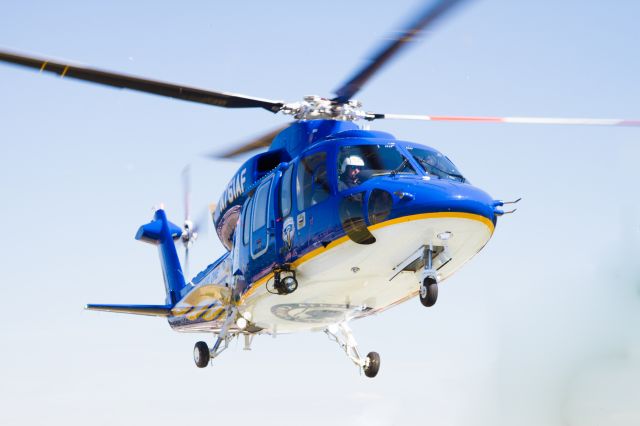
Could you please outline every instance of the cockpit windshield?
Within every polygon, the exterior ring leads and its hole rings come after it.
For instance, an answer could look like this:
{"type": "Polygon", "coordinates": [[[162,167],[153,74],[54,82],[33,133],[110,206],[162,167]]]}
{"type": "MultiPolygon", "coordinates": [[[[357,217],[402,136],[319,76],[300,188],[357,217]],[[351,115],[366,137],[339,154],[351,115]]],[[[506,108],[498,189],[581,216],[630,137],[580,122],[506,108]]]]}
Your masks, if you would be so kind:
{"type": "Polygon", "coordinates": [[[457,169],[453,163],[445,156],[439,152],[425,148],[411,147],[407,147],[407,150],[429,175],[444,179],[454,180],[460,182],[466,182],[466,180],[457,169]]]}
{"type": "Polygon", "coordinates": [[[363,145],[345,146],[341,147],[338,157],[338,186],[341,191],[361,184],[371,178],[377,176],[386,175],[409,174],[416,174],[416,172],[405,157],[392,145],[363,145]]]}

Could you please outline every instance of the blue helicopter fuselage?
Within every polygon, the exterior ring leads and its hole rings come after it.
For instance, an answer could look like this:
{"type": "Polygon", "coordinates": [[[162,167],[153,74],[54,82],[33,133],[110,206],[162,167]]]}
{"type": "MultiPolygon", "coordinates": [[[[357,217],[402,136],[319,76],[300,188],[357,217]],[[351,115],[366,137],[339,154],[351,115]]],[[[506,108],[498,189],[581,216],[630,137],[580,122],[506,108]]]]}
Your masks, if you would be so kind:
{"type": "Polygon", "coordinates": [[[248,159],[231,180],[213,214],[215,227],[228,252],[200,273],[183,289],[168,322],[177,329],[206,330],[219,328],[225,302],[234,301],[257,328],[282,332],[318,328],[337,321],[377,312],[416,294],[416,264],[394,273],[394,268],[422,246],[433,245],[441,249],[435,261],[443,280],[485,246],[493,232],[501,203],[468,182],[445,156],[433,149],[419,144],[397,140],[386,132],[360,130],[354,123],[331,120],[313,120],[294,123],[275,138],[269,151],[248,159]],[[301,289],[286,297],[277,296],[271,287],[276,271],[296,271],[301,289]]]}

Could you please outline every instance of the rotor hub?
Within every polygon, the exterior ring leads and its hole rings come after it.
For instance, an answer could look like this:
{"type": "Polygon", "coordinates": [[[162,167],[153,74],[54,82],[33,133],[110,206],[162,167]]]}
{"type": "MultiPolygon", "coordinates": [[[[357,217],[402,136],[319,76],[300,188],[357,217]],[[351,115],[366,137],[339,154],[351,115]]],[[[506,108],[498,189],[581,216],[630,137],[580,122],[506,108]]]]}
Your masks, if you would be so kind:
{"type": "Polygon", "coordinates": [[[185,220],[184,225],[182,231],[181,239],[183,243],[186,248],[190,248],[192,246],[198,235],[195,231],[193,222],[189,220],[185,220]]]}
{"type": "Polygon", "coordinates": [[[329,119],[347,121],[355,121],[365,119],[370,115],[363,110],[361,102],[356,100],[350,100],[346,102],[339,102],[318,96],[312,95],[303,97],[303,101],[284,105],[281,111],[283,114],[290,115],[299,120],[329,119]]]}

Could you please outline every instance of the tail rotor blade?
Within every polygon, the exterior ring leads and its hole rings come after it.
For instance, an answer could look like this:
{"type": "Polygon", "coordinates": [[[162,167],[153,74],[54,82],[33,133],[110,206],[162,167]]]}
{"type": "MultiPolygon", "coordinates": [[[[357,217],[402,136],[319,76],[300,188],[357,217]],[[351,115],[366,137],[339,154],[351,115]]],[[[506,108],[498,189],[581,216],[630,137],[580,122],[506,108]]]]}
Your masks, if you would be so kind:
{"type": "Polygon", "coordinates": [[[189,279],[189,250],[191,246],[195,241],[197,237],[197,234],[195,230],[194,224],[191,220],[190,206],[191,190],[191,171],[190,164],[184,167],[181,175],[182,181],[184,219],[181,239],[183,243],[185,251],[184,256],[184,268],[185,276],[189,279]]]}
{"type": "Polygon", "coordinates": [[[199,215],[198,214],[193,222],[193,232],[199,237],[203,235],[208,235],[208,226],[210,219],[210,213],[208,208],[204,208],[199,215]]]}
{"type": "Polygon", "coordinates": [[[183,261],[184,266],[183,270],[184,268],[185,281],[189,281],[190,280],[189,269],[189,249],[188,244],[185,248],[184,263],[183,261]]]}
{"type": "Polygon", "coordinates": [[[202,233],[206,234],[208,230],[207,222],[209,218],[209,213],[208,209],[204,209],[197,217],[194,222],[191,218],[191,164],[184,167],[181,175],[182,181],[184,220],[181,239],[184,247],[184,256],[183,269],[185,278],[189,279],[189,261],[190,249],[197,239],[202,233]]]}
{"type": "Polygon", "coordinates": [[[185,222],[190,220],[190,188],[191,184],[190,179],[190,164],[184,167],[182,174],[182,182],[183,200],[184,218],[185,222]]]}

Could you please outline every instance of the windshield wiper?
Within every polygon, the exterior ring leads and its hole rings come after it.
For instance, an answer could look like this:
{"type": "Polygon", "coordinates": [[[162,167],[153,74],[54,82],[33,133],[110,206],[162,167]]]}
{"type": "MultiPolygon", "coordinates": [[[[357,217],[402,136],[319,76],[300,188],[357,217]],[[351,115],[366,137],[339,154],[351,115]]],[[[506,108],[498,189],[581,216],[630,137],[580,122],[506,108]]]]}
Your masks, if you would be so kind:
{"type": "Polygon", "coordinates": [[[434,169],[443,174],[449,176],[460,179],[464,183],[465,179],[462,175],[449,172],[443,170],[437,167],[430,164],[425,160],[421,158],[413,156],[415,157],[418,161],[425,169],[428,173],[430,169],[434,169]]]}

